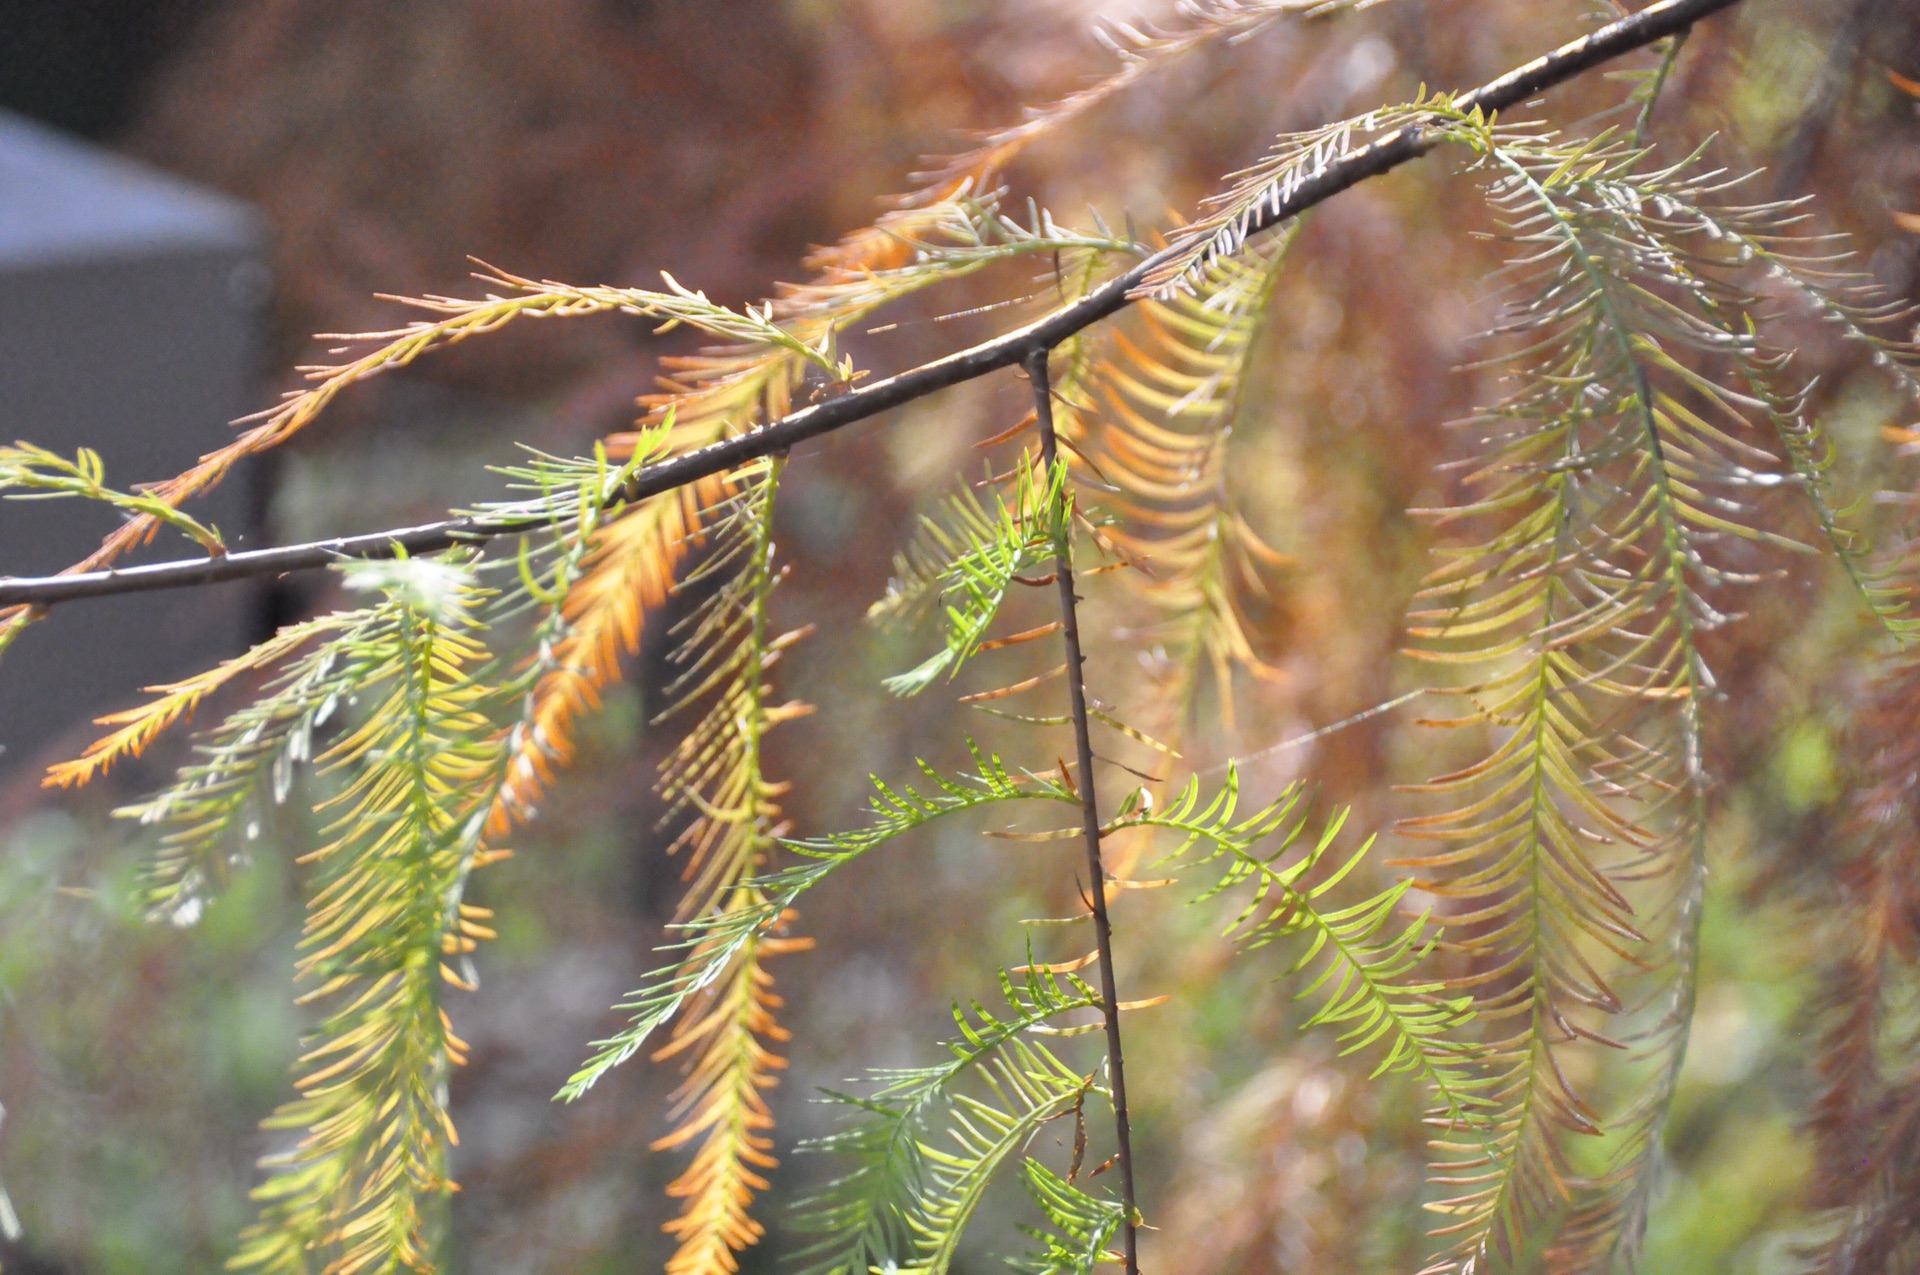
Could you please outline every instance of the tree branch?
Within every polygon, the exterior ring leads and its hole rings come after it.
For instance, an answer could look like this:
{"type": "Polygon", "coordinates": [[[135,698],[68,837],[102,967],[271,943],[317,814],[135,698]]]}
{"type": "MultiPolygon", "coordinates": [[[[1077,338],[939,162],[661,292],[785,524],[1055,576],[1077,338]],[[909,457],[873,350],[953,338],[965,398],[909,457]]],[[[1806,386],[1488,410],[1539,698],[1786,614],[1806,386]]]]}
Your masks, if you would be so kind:
{"type": "MultiPolygon", "coordinates": [[[[1094,925],[1109,1061],[1109,1074],[1124,1214],[1121,1230],[1125,1275],[1137,1275],[1137,1205],[1117,987],[1102,854],[1102,838],[1084,676],[1084,660],[1077,619],[1077,598],[1072,567],[1072,526],[1070,518],[1055,539],[1055,574],[1058,587],[1071,718],[1075,736],[1077,772],[1087,864],[1089,904],[1094,925]]],[[[1024,362],[1033,388],[1042,459],[1049,487],[1058,458],[1047,350],[1036,350],[1024,362]]]]}
{"type": "MultiPolygon", "coordinates": [[[[1180,250],[1172,247],[1143,260],[1080,299],[1012,332],[791,414],[775,422],[640,471],[626,495],[644,497],[664,493],[1006,367],[1019,365],[1130,305],[1145,281],[1180,250]]],[[[321,567],[344,558],[385,558],[402,549],[415,554],[533,530],[542,520],[459,518],[403,529],[227,555],[40,578],[0,577],[0,607],[43,605],[91,597],[199,585],[321,567]]],[[[1741,0],[1664,0],[1517,68],[1456,100],[1462,110],[1502,111],[1615,58],[1682,31],[1741,0]]],[[[1249,237],[1289,220],[1361,182],[1383,174],[1427,153],[1441,141],[1438,132],[1417,122],[1333,162],[1300,182],[1283,198],[1263,207],[1247,228],[1249,237]]]]}

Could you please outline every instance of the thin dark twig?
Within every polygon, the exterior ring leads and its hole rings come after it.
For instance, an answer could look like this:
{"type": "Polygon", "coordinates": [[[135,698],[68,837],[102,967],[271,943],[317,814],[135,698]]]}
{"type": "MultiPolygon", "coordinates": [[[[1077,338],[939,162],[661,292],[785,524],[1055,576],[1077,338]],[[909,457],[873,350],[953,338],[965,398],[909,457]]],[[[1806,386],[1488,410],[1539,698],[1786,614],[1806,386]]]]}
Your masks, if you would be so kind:
{"type": "Polygon", "coordinates": [[[1647,96],[1637,117],[1630,144],[1637,148],[1647,144],[1656,110],[1663,92],[1672,76],[1691,33],[1689,28],[1681,31],[1671,38],[1647,91],[1647,96]]]}
{"type": "MultiPolygon", "coordinates": [[[[1076,301],[1012,332],[805,408],[777,421],[642,470],[625,495],[635,499],[662,494],[1003,368],[1018,365],[1132,304],[1145,281],[1184,250],[1176,246],[1150,256],[1076,301]]],[[[393,557],[399,548],[416,554],[532,530],[546,521],[468,517],[404,529],[227,555],[40,578],[0,577],[0,607],[54,603],[90,597],[204,584],[327,566],[343,558],[393,557]]],[[[1664,0],[1513,70],[1455,100],[1460,110],[1504,111],[1614,58],[1675,34],[1742,0],[1664,0]]],[[[1290,220],[1347,189],[1426,154],[1443,141],[1442,131],[1417,121],[1361,149],[1338,158],[1290,188],[1285,197],[1263,205],[1247,222],[1248,238],[1290,220]]]]}
{"type": "MultiPolygon", "coordinates": [[[[1084,661],[1077,620],[1077,603],[1072,566],[1072,523],[1064,522],[1055,543],[1055,573],[1058,585],[1071,717],[1075,735],[1077,772],[1090,886],[1087,900],[1094,922],[1103,1007],[1124,1216],[1121,1235],[1126,1275],[1138,1275],[1136,1219],[1137,1211],[1120,1020],[1101,844],[1102,839],[1084,675],[1084,661]]],[[[1042,457],[1050,483],[1058,456],[1048,364],[1049,350],[1030,353],[1024,364],[1033,386],[1042,457]]]]}

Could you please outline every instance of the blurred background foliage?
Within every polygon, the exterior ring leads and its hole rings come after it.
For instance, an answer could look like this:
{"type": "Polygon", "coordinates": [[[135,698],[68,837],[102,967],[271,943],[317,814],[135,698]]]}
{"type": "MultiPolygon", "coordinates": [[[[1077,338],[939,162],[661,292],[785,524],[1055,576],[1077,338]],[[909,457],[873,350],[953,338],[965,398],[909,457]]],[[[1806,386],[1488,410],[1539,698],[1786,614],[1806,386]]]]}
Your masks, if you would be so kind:
{"type": "MultiPolygon", "coordinates": [[[[277,283],[272,378],[315,350],[308,333],[392,326],[396,311],[374,293],[461,293],[472,255],[535,278],[651,285],[660,267],[730,305],[760,297],[968,129],[1002,124],[1109,67],[1089,24],[1166,15],[1151,0],[385,0],[8,0],[0,8],[0,100],[255,203],[272,225],[277,283]]],[[[299,905],[279,829],[262,829],[250,873],[189,932],[142,924],[127,901],[140,841],[105,818],[112,792],[49,804],[25,773],[0,798],[0,1168],[26,1228],[8,1271],[161,1274],[215,1269],[246,1218],[260,1120],[283,1091],[299,1023],[287,994],[299,905]]],[[[1484,211],[1443,163],[1429,163],[1351,192],[1310,222],[1281,283],[1232,469],[1270,542],[1296,559],[1258,634],[1280,676],[1239,685],[1232,721],[1210,710],[1189,751],[1201,768],[1346,719],[1414,684],[1396,655],[1430,531],[1406,510],[1446,499],[1448,431],[1485,386],[1457,372],[1490,310],[1484,211]]],[[[664,1259],[674,1155],[653,1155],[673,1068],[626,1067],[574,1108],[548,1101],[645,967],[678,895],[653,777],[671,736],[646,728],[666,671],[660,624],[543,816],[475,887],[499,913],[500,940],[478,955],[483,987],[454,1010],[473,1061],[457,1074],[453,1269],[494,1274],[650,1269],[664,1259]]],[[[1709,649],[1727,695],[1713,715],[1711,768],[1720,780],[1700,1015],[1668,1138],[1673,1168],[1652,1219],[1650,1271],[1788,1272],[1823,1219],[1807,1112],[1811,997],[1836,893],[1862,624],[1829,572],[1784,561],[1709,649]]],[[[1419,1248],[1420,1100],[1405,1084],[1368,1085],[1319,1038],[1293,1038],[1300,1012],[1258,966],[1230,963],[1208,920],[1157,900],[1127,915],[1122,984],[1176,998],[1128,1040],[1149,1233],[1143,1266],[1193,1275],[1415,1270],[1419,1248]]],[[[1603,7],[1574,0],[1395,0],[1341,22],[1280,30],[1185,58],[1023,156],[1010,183],[1066,217],[1082,207],[1161,226],[1285,130],[1491,75],[1577,33],[1603,7]]],[[[801,831],[845,827],[860,806],[865,774],[951,751],[948,709],[884,698],[876,677],[911,663],[905,646],[861,623],[917,510],[981,459],[971,446],[1018,417],[1020,386],[978,383],[800,449],[788,474],[779,530],[794,576],[777,601],[783,623],[820,626],[782,665],[783,691],[826,710],[775,735],[772,770],[796,780],[785,805],[801,831]]],[[[689,347],[628,320],[519,327],[361,388],[275,463],[266,532],[275,542],[396,525],[484,495],[515,441],[567,453],[630,421],[660,357],[689,347]]],[[[1817,192],[1820,223],[1852,233],[1876,279],[1907,300],[1920,291],[1920,243],[1900,215],[1920,206],[1920,117],[1888,74],[1920,76],[1914,0],[1752,0],[1696,37],[1656,117],[1656,137],[1718,136],[1716,157],[1774,195],[1817,192]]],[[[813,898],[800,926],[820,948],[777,964],[793,1066],[775,1095],[783,1145],[827,1127],[808,1095],[863,1068],[927,1059],[951,997],[985,994],[1018,918],[1057,913],[1072,898],[1070,874],[1036,850],[947,829],[813,898]]],[[[1401,812],[1391,786],[1433,769],[1413,708],[1372,718],[1254,762],[1248,784],[1266,793],[1301,775],[1372,828],[1401,812]]],[[[1818,406],[1849,457],[1844,488],[1912,486],[1888,429],[1909,419],[1848,352],[1809,333],[1800,358],[1822,375],[1818,406]]],[[[860,365],[895,370],[984,335],[1029,310],[969,310],[1023,289],[1017,266],[897,308],[881,334],[847,336],[860,365]]],[[[778,1210],[825,1167],[786,1155],[749,1271],[771,1270],[784,1244],[778,1210]]],[[[1604,106],[1617,91],[1596,80],[1555,94],[1560,119],[1604,106]]],[[[324,580],[283,585],[282,616],[326,604],[324,580]]],[[[1097,683],[1124,684],[1136,651],[1108,648],[1097,683]]],[[[129,770],[129,788],[163,773],[159,751],[129,770]]]]}

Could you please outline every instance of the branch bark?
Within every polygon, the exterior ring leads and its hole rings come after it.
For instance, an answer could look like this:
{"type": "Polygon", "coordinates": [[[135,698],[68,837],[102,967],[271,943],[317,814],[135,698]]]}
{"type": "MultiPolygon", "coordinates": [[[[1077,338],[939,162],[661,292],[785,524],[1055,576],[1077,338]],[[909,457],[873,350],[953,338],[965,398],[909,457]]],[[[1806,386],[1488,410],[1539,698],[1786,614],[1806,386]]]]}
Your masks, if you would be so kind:
{"type": "MultiPolygon", "coordinates": [[[[995,371],[1021,364],[1130,305],[1144,282],[1179,250],[1170,249],[1146,258],[1077,301],[1009,333],[793,413],[780,420],[642,470],[629,493],[642,498],[667,492],[995,371]]],[[[0,577],[0,608],[51,604],[84,598],[197,585],[323,567],[344,558],[376,558],[431,551],[536,529],[538,520],[458,518],[403,529],[227,555],[40,578],[0,577]]],[[[1460,108],[1502,112],[1610,60],[1676,34],[1742,0],[1663,0],[1515,69],[1457,99],[1460,108]]],[[[1289,220],[1361,182],[1386,173],[1431,151],[1441,139],[1433,129],[1417,122],[1326,166],[1260,212],[1248,229],[1249,237],[1289,220]]]]}

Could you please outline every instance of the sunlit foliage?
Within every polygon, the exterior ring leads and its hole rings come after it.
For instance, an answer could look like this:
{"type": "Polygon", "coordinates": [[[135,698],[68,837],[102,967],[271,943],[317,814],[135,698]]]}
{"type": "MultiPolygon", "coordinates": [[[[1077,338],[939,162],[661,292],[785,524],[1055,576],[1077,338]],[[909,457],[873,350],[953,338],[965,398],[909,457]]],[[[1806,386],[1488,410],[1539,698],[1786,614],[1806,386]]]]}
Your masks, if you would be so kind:
{"type": "MultiPolygon", "coordinates": [[[[46,780],[65,789],[103,778],[210,704],[230,704],[163,788],[118,812],[155,838],[141,901],[151,918],[192,927],[260,853],[262,822],[304,815],[299,1001],[312,1018],[233,1269],[333,1275],[442,1268],[456,1131],[450,1079],[469,1051],[453,1026],[495,917],[466,898],[472,872],[509,855],[505,839],[564,796],[588,720],[666,615],[675,650],[665,712],[661,844],[686,884],[655,962],[557,1095],[576,1102],[641,1054],[682,1069],[655,1151],[688,1153],[672,1183],[672,1275],[729,1275],[780,1226],[763,1208],[782,1158],[772,1098],[791,1045],[771,962],[810,950],[802,909],[825,886],[856,892],[876,850],[904,857],[957,823],[1036,851],[1037,893],[1070,913],[1024,921],[993,1006],[960,989],[940,1062],[882,1069],[825,1098],[845,1122],[801,1147],[839,1165],[785,1225],[805,1271],[955,1270],[1018,1187],[1029,1272],[1133,1271],[1157,1201],[1138,1197],[1121,1039],[1185,992],[1158,962],[1121,959],[1137,890],[1183,900],[1198,936],[1281,988],[1271,1015],[1358,1086],[1414,1099],[1429,1160],[1427,1272],[1604,1271],[1639,1260],[1696,1009],[1715,797],[1713,723],[1727,703],[1713,654],[1785,562],[1829,561],[1885,653],[1867,737],[1874,767],[1838,870],[1846,923],[1828,968],[1814,1124],[1828,1165],[1822,1257],[1835,1272],[1900,1270],[1920,1189],[1920,1109],[1912,1067],[1914,751],[1899,732],[1915,704],[1913,559],[1878,550],[1794,355],[1791,316],[1863,355],[1893,394],[1920,390],[1900,311],[1848,269],[1799,203],[1764,200],[1702,150],[1669,157],[1648,139],[1685,45],[1670,38],[1597,121],[1508,121],[1440,92],[1282,138],[1150,248],[1100,220],[1079,232],[1033,204],[1023,221],[1003,209],[1012,162],[1171,60],[1269,28],[1373,8],[1372,0],[1195,0],[1170,30],[1111,29],[1119,71],[947,161],[890,211],[811,258],[818,275],[755,305],[725,306],[665,275],[663,289],[575,285],[483,268],[477,297],[417,297],[407,325],[354,336],[228,447],[153,488],[109,488],[97,457],[0,447],[0,490],[96,500],[126,517],[81,569],[105,568],[167,526],[219,557],[225,544],[177,505],[306,429],[351,386],[514,324],[618,314],[720,343],[670,360],[637,425],[573,459],[536,455],[500,473],[511,495],[470,514],[514,520],[437,555],[337,564],[352,605],[289,624],[248,652],[100,720],[110,731],[46,780]],[[1396,139],[1448,166],[1504,263],[1471,369],[1492,393],[1431,468],[1430,571],[1405,611],[1406,661],[1430,710],[1405,738],[1426,776],[1351,814],[1261,765],[1287,743],[1204,769],[1182,755],[1211,709],[1231,736],[1242,700],[1278,684],[1306,573],[1340,555],[1235,470],[1291,316],[1278,301],[1318,229],[1275,210],[1396,139]],[[782,579],[810,564],[781,550],[788,483],[809,461],[779,445],[644,497],[641,478],[875,384],[847,337],[887,306],[967,279],[1066,309],[1109,295],[1132,305],[1022,351],[1035,410],[997,423],[980,480],[965,476],[898,551],[886,593],[867,610],[918,662],[878,680],[894,713],[944,696],[983,715],[943,731],[947,757],[872,776],[868,811],[848,832],[789,826],[790,793],[848,769],[831,756],[781,775],[778,727],[816,712],[782,691],[782,663],[808,633],[779,623],[782,579]],[[1125,674],[1082,662],[1086,647],[1135,655],[1125,674]],[[1284,555],[1255,526],[1290,526],[1284,555]],[[1388,808],[1377,835],[1345,834],[1388,808]]],[[[3,643],[38,615],[8,613],[3,643]]],[[[928,883],[926,925],[946,906],[928,883]]]]}

